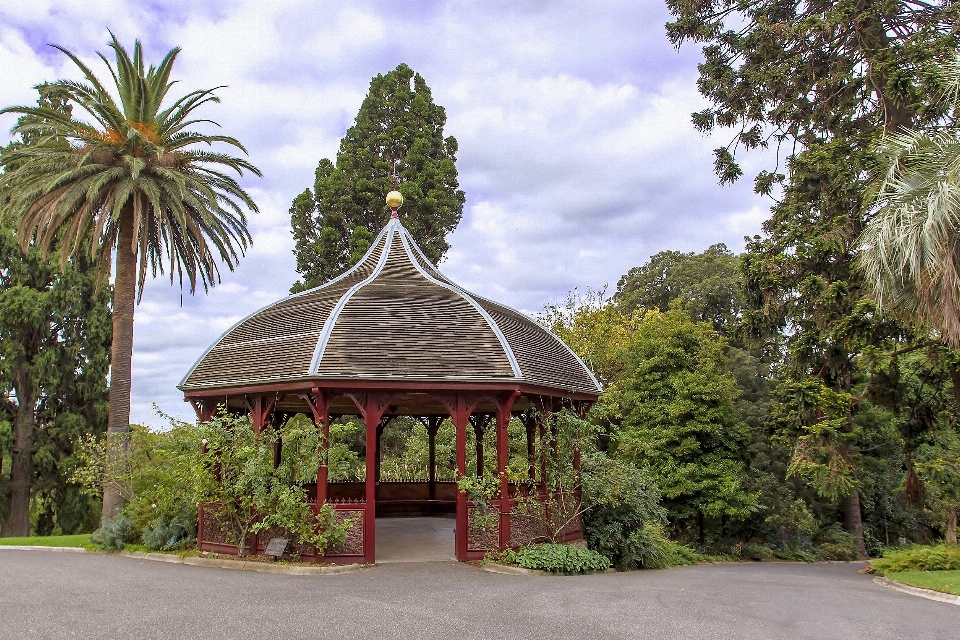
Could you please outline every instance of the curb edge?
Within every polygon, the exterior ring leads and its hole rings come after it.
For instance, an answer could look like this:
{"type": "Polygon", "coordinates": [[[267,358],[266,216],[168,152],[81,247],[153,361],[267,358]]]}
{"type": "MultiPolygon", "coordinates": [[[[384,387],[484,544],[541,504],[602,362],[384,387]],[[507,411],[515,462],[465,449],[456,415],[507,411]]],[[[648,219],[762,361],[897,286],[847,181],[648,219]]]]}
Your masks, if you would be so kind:
{"type": "Polygon", "coordinates": [[[879,585],[907,594],[931,600],[960,606],[960,596],[957,596],[923,588],[911,586],[882,576],[873,577],[873,582],[879,585]]]}

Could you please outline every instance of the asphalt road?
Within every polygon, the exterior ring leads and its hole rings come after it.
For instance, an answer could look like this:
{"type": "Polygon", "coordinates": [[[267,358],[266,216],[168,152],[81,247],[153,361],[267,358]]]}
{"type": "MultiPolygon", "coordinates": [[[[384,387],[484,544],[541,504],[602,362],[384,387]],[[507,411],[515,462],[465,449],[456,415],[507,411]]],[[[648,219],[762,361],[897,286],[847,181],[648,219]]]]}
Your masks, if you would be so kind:
{"type": "Polygon", "coordinates": [[[730,564],[574,577],[515,576],[490,573],[452,562],[387,564],[352,574],[308,576],[277,575],[163,563],[104,555],[0,550],[0,638],[14,640],[69,638],[231,640],[250,638],[290,639],[309,638],[442,638],[446,640],[550,638],[789,639],[909,639],[952,640],[960,638],[960,607],[906,595],[872,583],[871,577],[858,574],[859,564],[730,564]]]}

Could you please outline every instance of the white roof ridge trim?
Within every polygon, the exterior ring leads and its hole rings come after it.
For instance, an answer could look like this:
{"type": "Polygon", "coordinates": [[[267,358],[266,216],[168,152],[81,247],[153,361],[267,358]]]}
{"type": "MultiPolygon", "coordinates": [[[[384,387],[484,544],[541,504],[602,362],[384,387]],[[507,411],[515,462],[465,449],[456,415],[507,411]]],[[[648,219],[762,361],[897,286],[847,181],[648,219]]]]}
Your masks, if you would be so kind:
{"type": "Polygon", "coordinates": [[[416,242],[411,242],[412,247],[415,252],[420,255],[420,256],[426,264],[431,265],[431,267],[446,283],[462,290],[464,289],[458,285],[443,274],[438,267],[434,266],[416,242]]]}
{"type": "MultiPolygon", "coordinates": [[[[600,393],[603,393],[603,388],[590,369],[585,363],[567,344],[548,329],[533,321],[539,326],[549,335],[562,345],[579,363],[584,369],[600,393]]],[[[470,295],[476,298],[507,309],[520,315],[529,318],[526,314],[501,303],[471,293],[470,295]]],[[[426,263],[430,264],[429,260],[418,245],[414,242],[412,244],[414,249],[423,259],[426,263]]],[[[438,267],[433,267],[435,271],[449,283],[459,289],[464,290],[441,273],[438,267]]]]}
{"type": "Polygon", "coordinates": [[[298,297],[327,287],[343,279],[362,265],[375,251],[381,239],[386,233],[390,225],[388,224],[381,231],[362,258],[352,267],[339,276],[323,284],[305,291],[283,297],[252,312],[231,326],[218,337],[196,360],[177,385],[178,388],[185,385],[187,380],[203,360],[229,333],[254,316],[289,299],[298,297]]]}
{"type": "Polygon", "coordinates": [[[486,310],[473,299],[469,293],[456,285],[438,280],[429,274],[412,254],[410,245],[417,246],[416,242],[411,237],[408,244],[408,231],[400,224],[400,239],[408,258],[417,271],[429,281],[441,287],[451,291],[459,295],[475,308],[487,323],[501,344],[515,377],[520,379],[524,376],[513,351],[501,330],[486,310]]]}
{"type": "Polygon", "coordinates": [[[603,388],[590,369],[580,357],[562,340],[551,331],[530,318],[522,312],[513,308],[493,300],[488,299],[481,296],[475,296],[479,299],[484,301],[506,309],[529,319],[535,324],[549,335],[567,350],[585,370],[593,383],[595,384],[598,392],[603,393],[603,388]]]}
{"type": "MultiPolygon", "coordinates": [[[[355,293],[375,279],[381,272],[388,258],[394,235],[398,227],[403,229],[398,220],[392,219],[381,233],[387,233],[383,249],[376,266],[369,276],[349,289],[339,300],[328,316],[324,324],[308,370],[309,373],[317,373],[330,337],[339,316],[349,300],[355,293]]],[[[363,263],[362,259],[358,264],[363,263]]]]}
{"type": "Polygon", "coordinates": [[[290,295],[280,300],[276,304],[285,300],[305,295],[328,287],[336,283],[345,278],[364,264],[376,249],[384,235],[385,235],[390,227],[388,223],[380,232],[371,244],[371,246],[359,261],[352,267],[337,277],[318,286],[298,293],[290,295]]]}

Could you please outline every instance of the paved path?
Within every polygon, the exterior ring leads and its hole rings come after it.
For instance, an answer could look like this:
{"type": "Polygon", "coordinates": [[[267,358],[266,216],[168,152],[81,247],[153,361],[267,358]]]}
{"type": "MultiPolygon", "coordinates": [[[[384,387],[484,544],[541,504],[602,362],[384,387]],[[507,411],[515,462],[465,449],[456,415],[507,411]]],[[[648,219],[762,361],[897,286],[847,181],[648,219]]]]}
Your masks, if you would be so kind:
{"type": "Polygon", "coordinates": [[[331,638],[436,638],[459,640],[478,638],[538,638],[791,639],[954,639],[960,635],[960,607],[912,597],[874,584],[869,576],[857,574],[858,564],[731,564],[575,577],[537,577],[494,574],[451,562],[395,563],[345,575],[297,576],[252,573],[152,562],[106,555],[0,550],[0,637],[4,640],[79,638],[209,640],[331,638]]]}
{"type": "Polygon", "coordinates": [[[454,537],[455,516],[445,517],[381,517],[376,519],[376,563],[439,561],[455,560],[454,537]]]}

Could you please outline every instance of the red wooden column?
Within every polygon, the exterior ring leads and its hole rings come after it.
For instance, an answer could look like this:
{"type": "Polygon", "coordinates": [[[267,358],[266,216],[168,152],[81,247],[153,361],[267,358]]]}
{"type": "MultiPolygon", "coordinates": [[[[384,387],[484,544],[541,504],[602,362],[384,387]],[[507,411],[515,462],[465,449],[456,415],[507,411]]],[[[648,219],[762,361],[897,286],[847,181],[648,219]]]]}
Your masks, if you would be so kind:
{"type": "MultiPolygon", "coordinates": [[[[429,467],[428,478],[429,483],[428,498],[432,502],[436,497],[436,437],[440,425],[442,421],[440,416],[431,416],[427,418],[428,446],[428,463],[429,467]]],[[[432,512],[432,504],[428,506],[428,512],[432,512]]]]}
{"type": "MultiPolygon", "coordinates": [[[[256,434],[259,435],[264,427],[266,427],[276,406],[278,398],[276,395],[272,396],[266,395],[258,395],[251,397],[244,397],[245,404],[251,417],[252,425],[256,434]]],[[[259,534],[253,533],[250,536],[250,548],[256,553],[259,546],[259,534]]]]}
{"type": "Polygon", "coordinates": [[[512,394],[500,396],[497,400],[496,425],[497,459],[497,467],[500,480],[499,546],[502,550],[509,544],[511,537],[511,513],[512,507],[509,492],[509,480],[506,472],[509,456],[508,428],[513,406],[520,393],[518,391],[512,394]]]}
{"type": "Polygon", "coordinates": [[[537,410],[538,435],[539,439],[540,471],[540,489],[541,495],[546,496],[548,491],[547,482],[547,461],[546,456],[549,455],[544,444],[546,441],[546,426],[553,408],[552,403],[552,399],[541,397],[533,404],[537,410]]]}
{"type": "Polygon", "coordinates": [[[363,395],[346,394],[355,404],[363,417],[366,428],[366,444],[365,501],[363,527],[363,543],[365,562],[371,564],[375,563],[376,501],[376,479],[378,450],[377,449],[377,432],[381,418],[389,405],[392,395],[376,393],[368,393],[363,395]]]}
{"type": "Polygon", "coordinates": [[[483,476],[484,472],[484,445],[483,440],[486,429],[488,425],[488,416],[479,413],[476,417],[472,416],[470,421],[472,423],[475,439],[476,474],[478,478],[483,476]]]}
{"type": "MultiPolygon", "coordinates": [[[[573,462],[577,477],[577,485],[580,486],[581,456],[581,452],[578,445],[578,442],[574,442],[574,457],[573,462]]],[[[588,413],[593,404],[592,402],[580,402],[575,405],[575,413],[580,419],[585,420],[588,413]]]]}
{"type": "MultiPolygon", "coordinates": [[[[189,400],[194,409],[198,419],[198,423],[203,423],[211,420],[216,410],[216,402],[212,399],[202,399],[198,398],[189,400]]],[[[199,504],[198,513],[197,544],[199,550],[203,544],[205,528],[205,515],[203,506],[199,504]]],[[[202,451],[205,455],[207,448],[206,444],[202,444],[202,451]]]]}
{"type": "Polygon", "coordinates": [[[206,422],[211,420],[216,410],[216,404],[215,400],[207,398],[194,398],[189,400],[198,418],[198,423],[206,422]]]}
{"type": "Polygon", "coordinates": [[[246,396],[244,399],[245,403],[251,417],[252,423],[255,433],[259,435],[261,431],[269,422],[271,416],[276,406],[277,399],[276,395],[272,396],[266,395],[256,395],[251,398],[246,396]]]}
{"type": "MultiPolygon", "coordinates": [[[[462,479],[466,474],[466,430],[470,416],[478,403],[479,399],[469,397],[465,394],[459,393],[452,396],[443,396],[437,397],[447,409],[450,415],[456,431],[456,449],[457,477],[462,479]]],[[[455,549],[457,559],[461,561],[468,561],[468,545],[469,529],[466,494],[462,491],[457,492],[455,549]]]]}
{"type": "Polygon", "coordinates": [[[316,501],[318,510],[327,499],[328,489],[328,459],[330,442],[329,441],[329,426],[330,422],[329,409],[330,397],[326,392],[314,387],[311,394],[304,394],[300,397],[306,401],[311,410],[315,426],[320,430],[320,463],[317,474],[317,488],[316,501]]]}
{"type": "Polygon", "coordinates": [[[524,423],[526,434],[527,455],[528,465],[528,476],[531,482],[536,478],[535,452],[536,422],[533,416],[527,414],[524,423]]]}

